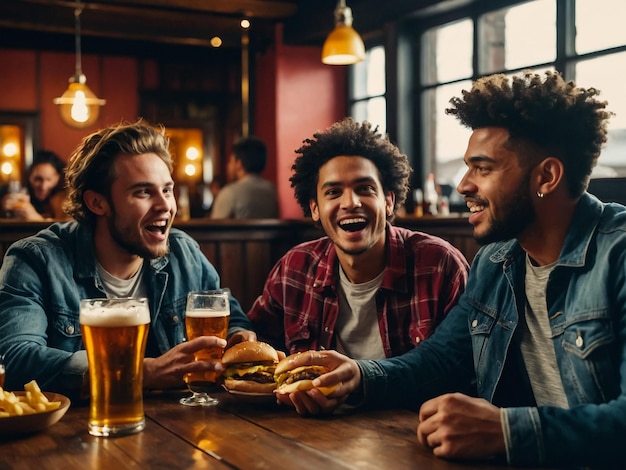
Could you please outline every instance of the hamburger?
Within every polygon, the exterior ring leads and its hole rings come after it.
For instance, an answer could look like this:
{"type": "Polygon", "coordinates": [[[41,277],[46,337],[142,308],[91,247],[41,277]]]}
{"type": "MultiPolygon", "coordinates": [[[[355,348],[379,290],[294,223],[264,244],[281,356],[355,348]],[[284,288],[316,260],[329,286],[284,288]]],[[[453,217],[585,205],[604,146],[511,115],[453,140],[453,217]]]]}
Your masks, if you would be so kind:
{"type": "Polygon", "coordinates": [[[271,394],[276,387],[274,379],[274,371],[279,360],[277,351],[268,343],[247,341],[236,344],[224,352],[222,359],[222,363],[225,368],[223,374],[225,387],[230,391],[237,391],[249,393],[256,393],[271,394]]]}
{"type": "Polygon", "coordinates": [[[275,370],[276,392],[283,394],[288,394],[297,391],[307,391],[316,388],[327,396],[339,387],[339,383],[330,387],[314,387],[313,382],[314,379],[330,371],[327,367],[319,365],[310,365],[300,366],[293,369],[289,369],[290,365],[289,362],[290,356],[279,362],[275,370]]]}

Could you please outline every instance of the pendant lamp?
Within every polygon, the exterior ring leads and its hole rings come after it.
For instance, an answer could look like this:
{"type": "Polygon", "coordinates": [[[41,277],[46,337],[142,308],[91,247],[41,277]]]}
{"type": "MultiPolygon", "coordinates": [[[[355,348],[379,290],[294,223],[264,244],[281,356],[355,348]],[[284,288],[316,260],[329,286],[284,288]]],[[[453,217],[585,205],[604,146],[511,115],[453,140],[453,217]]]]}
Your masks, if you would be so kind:
{"type": "Polygon", "coordinates": [[[97,120],[101,106],[107,102],[103,99],[99,99],[86,85],[86,76],[82,73],[81,60],[81,53],[80,18],[82,11],[82,7],[79,0],[77,0],[75,12],[75,41],[76,51],[75,74],[69,80],[69,86],[62,96],[54,99],[53,102],[58,105],[61,118],[68,126],[76,128],[85,128],[94,124],[97,120]]]}
{"type": "Polygon", "coordinates": [[[363,41],[359,35],[352,27],[353,18],[351,9],[346,4],[345,0],[339,0],[336,8],[334,12],[335,20],[335,28],[328,36],[323,44],[322,53],[322,63],[332,65],[347,65],[356,63],[365,59],[365,49],[363,41]]]}

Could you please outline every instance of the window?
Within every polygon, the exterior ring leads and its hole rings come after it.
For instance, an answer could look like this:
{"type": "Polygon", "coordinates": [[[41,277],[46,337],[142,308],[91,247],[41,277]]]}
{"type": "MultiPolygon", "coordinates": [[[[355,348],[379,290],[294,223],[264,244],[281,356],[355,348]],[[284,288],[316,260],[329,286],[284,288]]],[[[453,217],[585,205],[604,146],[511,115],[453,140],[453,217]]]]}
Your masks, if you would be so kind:
{"type": "Polygon", "coordinates": [[[350,84],[350,115],[359,122],[366,120],[375,126],[379,125],[379,130],[383,133],[387,131],[386,119],[385,54],[383,46],[376,46],[367,50],[365,60],[354,65],[352,70],[350,84]]]}
{"type": "Polygon", "coordinates": [[[444,111],[451,97],[460,95],[462,89],[469,89],[472,81],[480,76],[495,73],[513,74],[527,68],[539,73],[545,70],[559,70],[566,79],[574,79],[579,86],[588,87],[592,86],[601,90],[601,97],[609,102],[608,109],[617,114],[609,123],[609,139],[592,176],[626,176],[626,95],[623,91],[623,78],[626,74],[626,29],[622,25],[626,12],[626,2],[621,0],[533,0],[529,1],[509,1],[506,7],[493,10],[463,9],[445,15],[445,21],[432,18],[417,32],[420,46],[419,83],[416,95],[422,123],[416,161],[421,161],[421,174],[435,173],[438,183],[444,188],[452,189],[451,196],[456,197],[455,187],[465,170],[463,158],[470,131],[462,127],[454,117],[445,115],[444,111]]]}

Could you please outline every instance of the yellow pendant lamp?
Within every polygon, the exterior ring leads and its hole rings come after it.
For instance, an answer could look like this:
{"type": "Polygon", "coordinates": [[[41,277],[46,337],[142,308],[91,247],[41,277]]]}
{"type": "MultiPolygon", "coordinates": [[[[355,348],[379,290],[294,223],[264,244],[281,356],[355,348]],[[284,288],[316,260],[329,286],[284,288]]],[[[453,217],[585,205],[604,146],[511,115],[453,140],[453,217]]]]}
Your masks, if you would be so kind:
{"type": "Polygon", "coordinates": [[[332,65],[347,65],[356,63],[365,59],[365,49],[363,41],[359,35],[352,27],[353,18],[351,9],[346,4],[345,0],[339,0],[336,8],[334,12],[335,20],[335,28],[328,36],[325,41],[322,50],[322,63],[332,65]]]}
{"type": "Polygon", "coordinates": [[[80,0],[77,0],[77,6],[75,12],[75,31],[76,59],[75,72],[74,76],[69,79],[69,86],[62,96],[54,99],[53,102],[59,106],[60,116],[64,123],[71,127],[78,128],[85,128],[94,124],[97,120],[99,115],[100,107],[106,103],[105,99],[100,99],[86,86],[86,77],[82,72],[81,57],[80,16],[82,12],[82,8],[80,4],[80,0]]]}

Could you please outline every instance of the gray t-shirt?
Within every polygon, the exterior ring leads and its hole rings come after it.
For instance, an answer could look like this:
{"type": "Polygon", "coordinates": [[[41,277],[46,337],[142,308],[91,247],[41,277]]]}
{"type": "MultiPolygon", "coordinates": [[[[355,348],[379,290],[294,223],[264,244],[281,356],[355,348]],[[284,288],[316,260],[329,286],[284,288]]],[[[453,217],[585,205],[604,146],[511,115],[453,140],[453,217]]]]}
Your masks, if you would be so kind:
{"type": "Polygon", "coordinates": [[[537,405],[542,406],[552,405],[564,408],[569,407],[560,375],[555,352],[546,303],[546,288],[549,276],[557,262],[546,266],[534,266],[527,254],[526,269],[526,290],[527,304],[525,316],[525,321],[519,323],[522,329],[521,350],[537,405]]]}
{"type": "Polygon", "coordinates": [[[278,206],[276,189],[273,184],[257,175],[248,175],[238,180],[223,187],[216,196],[211,212],[211,218],[216,219],[231,218],[235,219],[252,218],[278,218],[278,206]]]}

